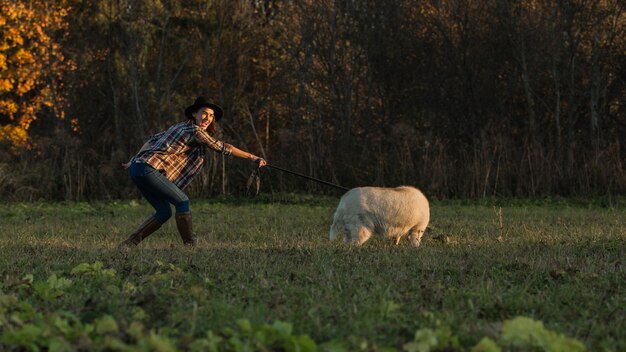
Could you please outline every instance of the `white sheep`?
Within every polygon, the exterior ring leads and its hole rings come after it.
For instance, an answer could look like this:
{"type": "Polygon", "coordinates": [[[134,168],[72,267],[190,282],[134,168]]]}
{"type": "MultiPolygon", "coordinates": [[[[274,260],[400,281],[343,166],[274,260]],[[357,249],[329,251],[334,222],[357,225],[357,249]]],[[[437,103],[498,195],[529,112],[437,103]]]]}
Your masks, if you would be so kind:
{"type": "Polygon", "coordinates": [[[395,188],[361,187],[352,189],[342,196],[334,216],[334,220],[329,233],[330,240],[336,240],[338,233],[345,233],[345,242],[359,246],[366,242],[373,234],[394,239],[397,245],[403,236],[407,235],[413,246],[418,247],[425,230],[428,225],[430,216],[429,203],[425,196],[417,189],[408,185],[395,188]]]}

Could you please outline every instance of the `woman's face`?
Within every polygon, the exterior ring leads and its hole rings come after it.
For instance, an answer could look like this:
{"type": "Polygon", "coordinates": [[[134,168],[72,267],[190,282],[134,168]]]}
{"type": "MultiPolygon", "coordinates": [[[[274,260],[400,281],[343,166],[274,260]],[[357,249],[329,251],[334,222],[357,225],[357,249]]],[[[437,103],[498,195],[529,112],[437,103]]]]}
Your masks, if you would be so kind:
{"type": "Polygon", "coordinates": [[[194,113],[192,113],[193,118],[194,116],[194,121],[196,125],[200,126],[202,129],[206,129],[214,120],[215,116],[214,110],[208,107],[202,107],[194,113]]]}

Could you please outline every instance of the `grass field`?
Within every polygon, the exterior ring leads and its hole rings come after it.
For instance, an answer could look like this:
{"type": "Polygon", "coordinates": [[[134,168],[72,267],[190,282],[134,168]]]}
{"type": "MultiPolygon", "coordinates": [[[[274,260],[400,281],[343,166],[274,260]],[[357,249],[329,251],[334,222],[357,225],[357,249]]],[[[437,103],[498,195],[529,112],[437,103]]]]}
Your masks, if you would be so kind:
{"type": "MultiPolygon", "coordinates": [[[[0,349],[100,350],[208,350],[226,342],[232,351],[289,349],[288,344],[306,349],[331,350],[465,351],[487,337],[503,346],[503,323],[521,315],[540,322],[554,335],[578,340],[590,351],[626,351],[626,209],[579,202],[433,202],[431,210],[431,225],[419,249],[411,248],[407,240],[396,247],[393,242],[375,238],[357,249],[327,239],[337,198],[286,197],[278,201],[192,201],[195,229],[199,237],[196,249],[183,248],[172,220],[132,251],[120,252],[115,247],[152,211],[145,202],[128,201],[107,203],[51,204],[0,204],[0,349]]],[[[526,350],[526,347],[506,347],[501,350],[526,350]]]]}

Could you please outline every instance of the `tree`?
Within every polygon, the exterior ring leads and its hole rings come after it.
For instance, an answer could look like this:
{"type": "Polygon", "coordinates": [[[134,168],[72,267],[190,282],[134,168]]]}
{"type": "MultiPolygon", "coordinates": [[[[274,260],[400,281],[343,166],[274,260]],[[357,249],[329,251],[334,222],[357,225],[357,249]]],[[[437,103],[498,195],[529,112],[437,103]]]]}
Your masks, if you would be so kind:
{"type": "Polygon", "coordinates": [[[72,69],[72,63],[65,59],[58,41],[67,27],[66,17],[69,11],[63,1],[50,4],[33,1],[0,0],[0,141],[8,140],[13,147],[22,147],[28,144],[28,131],[31,124],[37,117],[39,113],[50,112],[54,118],[64,119],[65,96],[62,91],[62,78],[65,71],[72,69]]]}

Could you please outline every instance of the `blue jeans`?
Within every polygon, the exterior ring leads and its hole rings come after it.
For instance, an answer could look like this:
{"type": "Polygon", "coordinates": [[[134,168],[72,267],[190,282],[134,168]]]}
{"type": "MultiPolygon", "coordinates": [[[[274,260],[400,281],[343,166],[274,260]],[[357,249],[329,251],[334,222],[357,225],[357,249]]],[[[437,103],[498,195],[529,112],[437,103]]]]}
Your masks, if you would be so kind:
{"type": "Polygon", "coordinates": [[[184,213],[189,212],[189,199],[185,193],[160,172],[149,165],[144,163],[138,163],[133,161],[129,168],[129,173],[132,180],[149,203],[153,206],[156,211],[154,217],[162,224],[166,222],[172,215],[170,203],[174,205],[177,213],[184,213]]]}

